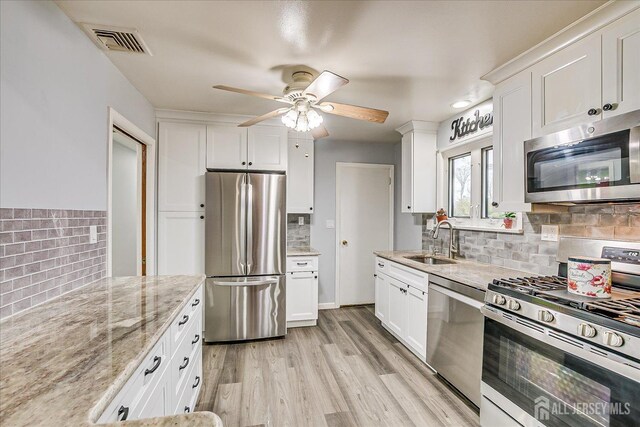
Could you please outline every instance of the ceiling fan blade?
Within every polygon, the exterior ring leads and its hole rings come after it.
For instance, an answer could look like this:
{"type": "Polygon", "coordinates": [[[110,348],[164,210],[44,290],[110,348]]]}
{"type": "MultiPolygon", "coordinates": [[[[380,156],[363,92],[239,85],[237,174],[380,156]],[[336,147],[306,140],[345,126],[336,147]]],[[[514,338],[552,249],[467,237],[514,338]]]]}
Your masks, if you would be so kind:
{"type": "Polygon", "coordinates": [[[349,80],[329,71],[325,70],[315,79],[310,83],[308,87],[304,90],[303,95],[311,94],[315,96],[317,101],[322,99],[348,83],[349,83],[349,80]]]}
{"type": "Polygon", "coordinates": [[[316,140],[329,136],[329,134],[326,128],[325,128],[322,124],[311,130],[311,134],[312,134],[314,140],[316,140]]]}
{"type": "Polygon", "coordinates": [[[237,126],[241,127],[248,127],[260,122],[271,118],[276,117],[285,113],[290,109],[288,108],[282,108],[275,110],[260,116],[254,118],[242,123],[237,126]]]}
{"type": "Polygon", "coordinates": [[[352,105],[332,102],[324,102],[317,105],[320,110],[327,113],[355,119],[364,120],[377,123],[384,123],[390,112],[387,111],[352,105]]]}
{"type": "Polygon", "coordinates": [[[244,89],[238,88],[222,85],[214,85],[213,88],[227,91],[239,93],[247,95],[259,97],[279,102],[287,103],[288,105],[293,103],[282,97],[275,96],[267,94],[257,92],[244,89]]]}

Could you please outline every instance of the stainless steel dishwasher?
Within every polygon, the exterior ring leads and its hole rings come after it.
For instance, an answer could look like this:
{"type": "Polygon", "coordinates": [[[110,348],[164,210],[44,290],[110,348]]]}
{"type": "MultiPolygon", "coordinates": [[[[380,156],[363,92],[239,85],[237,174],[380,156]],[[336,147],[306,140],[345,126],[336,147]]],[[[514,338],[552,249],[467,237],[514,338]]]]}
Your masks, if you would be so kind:
{"type": "Polygon", "coordinates": [[[485,292],[469,286],[444,278],[429,274],[427,337],[427,363],[479,408],[481,398],[480,389],[482,369],[483,322],[483,315],[479,309],[483,306],[485,292]]]}

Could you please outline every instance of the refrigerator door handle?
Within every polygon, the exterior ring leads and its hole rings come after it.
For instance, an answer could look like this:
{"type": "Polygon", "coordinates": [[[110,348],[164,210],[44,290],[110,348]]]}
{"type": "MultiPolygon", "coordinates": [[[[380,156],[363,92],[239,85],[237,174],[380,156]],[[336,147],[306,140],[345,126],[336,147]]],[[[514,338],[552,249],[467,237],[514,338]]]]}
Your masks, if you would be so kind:
{"type": "Polygon", "coordinates": [[[246,261],[245,274],[250,276],[253,262],[253,193],[253,188],[252,184],[248,183],[246,185],[247,190],[246,191],[246,261]]]}
{"type": "Polygon", "coordinates": [[[245,228],[247,212],[246,209],[246,186],[247,188],[246,179],[246,175],[244,175],[242,182],[240,185],[240,217],[239,238],[239,242],[238,246],[239,250],[240,264],[242,271],[242,275],[247,275],[248,270],[246,264],[246,259],[247,255],[246,246],[247,244],[246,227],[245,228]]]}
{"type": "Polygon", "coordinates": [[[256,286],[269,285],[273,285],[278,284],[279,278],[270,278],[263,280],[257,280],[235,281],[224,281],[214,280],[212,283],[217,286],[256,286]]]}

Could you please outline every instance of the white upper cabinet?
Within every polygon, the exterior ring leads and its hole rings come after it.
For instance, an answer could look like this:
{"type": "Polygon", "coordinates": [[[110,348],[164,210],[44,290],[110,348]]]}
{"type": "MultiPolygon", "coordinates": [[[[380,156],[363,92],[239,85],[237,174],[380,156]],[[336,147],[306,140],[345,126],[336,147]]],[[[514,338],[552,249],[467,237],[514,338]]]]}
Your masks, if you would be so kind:
{"type": "Polygon", "coordinates": [[[206,170],[206,126],[180,123],[161,122],[159,126],[159,163],[158,186],[158,211],[193,211],[204,210],[205,195],[204,174],[206,170]]]}
{"type": "Polygon", "coordinates": [[[425,122],[409,122],[396,130],[402,134],[402,160],[401,164],[402,172],[401,192],[402,204],[402,213],[427,213],[436,211],[436,180],[437,124],[425,122]]]}
{"type": "Polygon", "coordinates": [[[287,129],[283,126],[253,126],[248,128],[247,159],[248,169],[253,170],[280,171],[287,171],[287,154],[288,150],[287,141],[287,129]]]}
{"type": "Polygon", "coordinates": [[[531,73],[528,69],[500,83],[496,88],[493,97],[493,110],[494,114],[493,129],[493,153],[494,157],[493,182],[493,202],[498,203],[499,211],[531,211],[531,205],[524,202],[525,181],[523,172],[524,168],[524,141],[531,138],[531,73]]]}
{"type": "Polygon", "coordinates": [[[603,117],[608,117],[640,109],[640,9],[638,9],[606,27],[602,32],[602,63],[603,117]]]}
{"type": "Polygon", "coordinates": [[[209,125],[207,128],[207,137],[206,162],[207,168],[216,169],[247,169],[247,129],[231,125],[209,125]]]}
{"type": "Polygon", "coordinates": [[[540,136],[569,128],[582,123],[600,120],[602,111],[601,76],[601,38],[599,33],[595,33],[567,47],[536,64],[531,68],[532,78],[532,134],[534,138],[540,136]]]}
{"type": "Polygon", "coordinates": [[[314,191],[314,145],[312,137],[303,135],[304,139],[300,138],[289,138],[288,145],[287,208],[287,213],[313,213],[314,191]]]}

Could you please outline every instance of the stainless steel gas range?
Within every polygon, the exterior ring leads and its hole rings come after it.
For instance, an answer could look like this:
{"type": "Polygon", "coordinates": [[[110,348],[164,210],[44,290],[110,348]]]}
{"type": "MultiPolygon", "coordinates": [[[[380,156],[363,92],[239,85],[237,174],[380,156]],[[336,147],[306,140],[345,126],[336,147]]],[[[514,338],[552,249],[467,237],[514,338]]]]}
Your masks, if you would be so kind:
{"type": "Polygon", "coordinates": [[[484,333],[481,414],[481,426],[640,426],[640,243],[570,238],[560,240],[558,254],[559,276],[514,278],[495,280],[488,287],[482,312],[485,316],[484,333]],[[596,299],[578,296],[567,292],[566,267],[567,258],[574,255],[608,258],[612,260],[613,282],[611,299],[596,299]]]}

